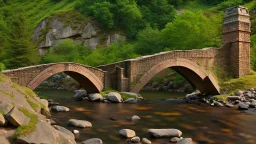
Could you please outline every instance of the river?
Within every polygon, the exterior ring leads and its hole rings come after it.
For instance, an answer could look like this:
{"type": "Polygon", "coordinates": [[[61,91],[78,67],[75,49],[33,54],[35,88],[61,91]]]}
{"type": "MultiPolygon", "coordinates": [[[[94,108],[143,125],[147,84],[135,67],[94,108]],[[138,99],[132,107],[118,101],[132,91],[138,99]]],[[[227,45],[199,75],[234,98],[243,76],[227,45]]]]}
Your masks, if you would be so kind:
{"type": "Polygon", "coordinates": [[[245,112],[239,111],[234,108],[228,108],[224,107],[220,108],[216,107],[211,107],[210,105],[182,104],[173,104],[165,101],[162,99],[182,97],[185,95],[181,93],[148,92],[142,92],[141,95],[147,100],[140,101],[136,104],[126,104],[122,103],[116,104],[112,104],[83,101],[74,101],[70,100],[74,93],[72,91],[60,90],[37,89],[39,96],[47,96],[48,98],[60,103],[62,105],[70,108],[70,112],[61,112],[57,113],[53,112],[51,119],[56,120],[62,126],[70,130],[78,129],[81,133],[76,137],[76,141],[79,142],[92,138],[99,138],[103,140],[104,144],[125,144],[126,138],[121,137],[118,130],[126,128],[134,130],[140,138],[144,137],[150,139],[153,144],[161,144],[170,142],[170,138],[160,139],[155,139],[149,136],[147,132],[148,128],[175,128],[182,131],[182,136],[192,138],[194,142],[201,144],[256,144],[256,114],[255,110],[245,112]],[[92,128],[86,128],[82,129],[67,126],[66,123],[69,119],[74,119],[87,120],[91,122],[93,126],[92,128]],[[136,122],[131,122],[126,119],[134,115],[137,115],[142,119],[136,122]],[[111,120],[110,117],[116,118],[116,121],[111,120]]]}

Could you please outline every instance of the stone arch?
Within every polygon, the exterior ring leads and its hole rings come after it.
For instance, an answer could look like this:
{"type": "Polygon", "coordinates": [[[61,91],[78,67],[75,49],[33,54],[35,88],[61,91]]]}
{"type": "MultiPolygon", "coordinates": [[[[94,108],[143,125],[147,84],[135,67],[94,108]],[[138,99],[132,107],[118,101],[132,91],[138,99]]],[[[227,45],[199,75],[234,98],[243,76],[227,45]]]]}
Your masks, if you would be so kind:
{"type": "Polygon", "coordinates": [[[88,88],[87,91],[90,92],[99,92],[103,90],[104,86],[103,84],[97,76],[92,72],[84,66],[72,63],[57,63],[59,64],[55,64],[47,68],[41,72],[34,78],[31,80],[27,86],[32,89],[34,89],[45,80],[53,75],[58,73],[63,72],[67,74],[73,78],[80,83],[83,87],[87,87],[88,88]]]}
{"type": "Polygon", "coordinates": [[[139,79],[136,84],[132,89],[132,92],[138,93],[152,78],[154,76],[161,71],[167,68],[172,68],[183,76],[193,85],[203,93],[219,94],[219,86],[214,78],[198,65],[195,63],[187,59],[178,58],[176,59],[166,60],[166,61],[159,63],[154,66],[139,79]]]}

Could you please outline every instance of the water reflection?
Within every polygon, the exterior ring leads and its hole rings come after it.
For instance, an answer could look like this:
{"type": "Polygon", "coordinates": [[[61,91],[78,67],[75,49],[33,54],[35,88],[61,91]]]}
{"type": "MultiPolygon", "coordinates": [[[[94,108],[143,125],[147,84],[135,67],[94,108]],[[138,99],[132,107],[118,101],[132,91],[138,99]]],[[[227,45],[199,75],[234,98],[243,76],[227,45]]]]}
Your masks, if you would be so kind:
{"type": "Polygon", "coordinates": [[[245,113],[240,111],[228,108],[218,108],[205,105],[183,104],[173,104],[161,101],[161,99],[183,96],[183,94],[152,93],[141,93],[147,100],[139,102],[137,105],[129,104],[116,104],[94,103],[85,101],[77,102],[69,99],[73,94],[73,92],[66,91],[46,90],[37,90],[41,92],[40,95],[47,96],[65,106],[69,107],[71,111],[67,113],[53,113],[52,119],[56,120],[62,126],[66,127],[71,130],[78,129],[71,127],[67,127],[66,122],[72,118],[91,121],[93,128],[79,129],[80,133],[76,140],[79,142],[91,138],[97,137],[103,140],[104,144],[124,144],[126,140],[125,138],[119,136],[119,130],[125,128],[133,129],[140,138],[145,137],[152,140],[153,144],[164,143],[168,143],[170,139],[155,139],[150,137],[146,131],[150,128],[175,128],[179,129],[183,132],[182,137],[191,137],[196,143],[223,144],[255,144],[256,136],[256,127],[255,123],[256,121],[255,112],[251,111],[245,113]],[[134,115],[141,116],[141,120],[134,122],[128,121],[127,119],[134,115]],[[111,120],[110,117],[114,117],[116,121],[111,120]]]}

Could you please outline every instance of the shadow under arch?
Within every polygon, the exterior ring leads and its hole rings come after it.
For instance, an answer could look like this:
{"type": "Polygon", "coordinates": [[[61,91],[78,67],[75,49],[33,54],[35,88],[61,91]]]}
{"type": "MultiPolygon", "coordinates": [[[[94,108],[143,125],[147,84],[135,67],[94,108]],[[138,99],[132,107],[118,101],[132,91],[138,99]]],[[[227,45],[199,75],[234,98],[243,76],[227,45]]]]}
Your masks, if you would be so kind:
{"type": "Polygon", "coordinates": [[[82,66],[77,64],[67,64],[61,63],[59,64],[58,64],[51,66],[40,73],[34,78],[29,83],[27,86],[33,90],[37,87],[44,81],[53,75],[59,73],[63,72],[65,73],[74,79],[79,83],[81,87],[85,88],[89,93],[94,93],[102,91],[104,87],[103,83],[100,80],[96,75],[85,67],[82,66]]]}
{"type": "Polygon", "coordinates": [[[192,86],[196,87],[201,93],[218,94],[220,93],[220,89],[218,84],[217,82],[211,74],[209,74],[197,64],[187,59],[179,58],[177,59],[173,59],[165,61],[161,63],[159,63],[154,66],[139,79],[136,84],[132,89],[132,92],[137,93],[158,73],[163,70],[167,68],[172,68],[183,76],[190,82],[192,86]]]}

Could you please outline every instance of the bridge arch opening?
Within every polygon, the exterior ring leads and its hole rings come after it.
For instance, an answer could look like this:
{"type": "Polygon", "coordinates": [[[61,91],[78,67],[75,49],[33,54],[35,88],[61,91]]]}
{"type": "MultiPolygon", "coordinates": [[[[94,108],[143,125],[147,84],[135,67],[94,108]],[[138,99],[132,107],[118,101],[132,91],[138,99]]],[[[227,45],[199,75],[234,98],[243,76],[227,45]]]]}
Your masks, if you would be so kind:
{"type": "Polygon", "coordinates": [[[132,92],[138,93],[153,77],[163,70],[166,69],[170,68],[174,70],[184,77],[194,88],[198,89],[201,93],[218,94],[219,94],[219,87],[216,81],[211,74],[208,74],[205,70],[195,63],[189,60],[185,59],[173,59],[171,60],[165,61],[161,63],[159,63],[154,66],[148,71],[144,74],[137,81],[136,85],[132,88],[132,92]]]}
{"type": "Polygon", "coordinates": [[[64,73],[72,78],[79,83],[80,87],[80,88],[84,88],[89,93],[95,93],[99,92],[103,90],[104,86],[100,79],[92,72],[86,68],[82,66],[74,64],[57,64],[47,68],[41,72],[31,81],[29,83],[27,86],[32,89],[34,89],[36,88],[43,82],[54,75],[61,73],[64,73]]]}

